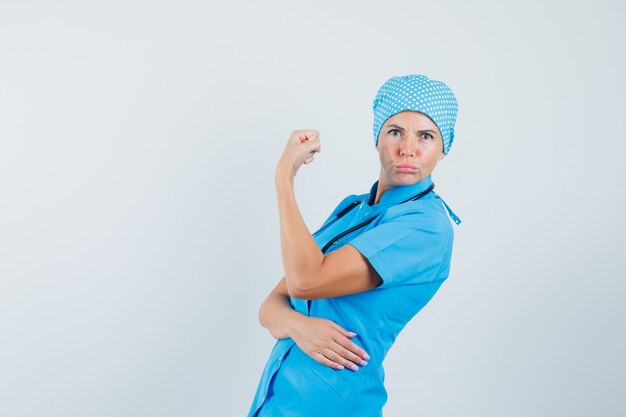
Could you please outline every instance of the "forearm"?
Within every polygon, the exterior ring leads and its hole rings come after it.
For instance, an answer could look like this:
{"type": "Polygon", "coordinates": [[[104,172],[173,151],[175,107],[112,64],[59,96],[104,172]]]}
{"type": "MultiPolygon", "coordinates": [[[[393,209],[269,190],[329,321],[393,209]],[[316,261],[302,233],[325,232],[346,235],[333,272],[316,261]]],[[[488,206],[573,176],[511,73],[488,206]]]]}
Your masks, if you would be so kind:
{"type": "Polygon", "coordinates": [[[291,307],[288,296],[273,291],[262,304],[259,311],[259,320],[262,326],[268,329],[271,335],[277,339],[282,339],[292,337],[291,334],[293,328],[299,321],[304,316],[300,313],[296,311],[291,307]]]}
{"type": "Polygon", "coordinates": [[[289,291],[297,290],[305,290],[311,286],[316,272],[321,266],[324,260],[324,255],[314,240],[302,217],[295,198],[294,183],[294,177],[286,173],[277,170],[276,177],[276,190],[279,210],[281,250],[283,265],[289,291]]]}
{"type": "Polygon", "coordinates": [[[306,316],[292,309],[289,302],[289,297],[286,293],[286,280],[283,278],[262,304],[259,313],[259,318],[262,325],[267,328],[274,337],[278,339],[291,338],[305,354],[324,365],[337,369],[343,369],[348,368],[354,371],[358,370],[358,365],[367,365],[368,355],[362,348],[350,340],[357,334],[346,330],[332,321],[327,319],[306,316]],[[320,352],[325,352],[325,356],[320,352]]]}

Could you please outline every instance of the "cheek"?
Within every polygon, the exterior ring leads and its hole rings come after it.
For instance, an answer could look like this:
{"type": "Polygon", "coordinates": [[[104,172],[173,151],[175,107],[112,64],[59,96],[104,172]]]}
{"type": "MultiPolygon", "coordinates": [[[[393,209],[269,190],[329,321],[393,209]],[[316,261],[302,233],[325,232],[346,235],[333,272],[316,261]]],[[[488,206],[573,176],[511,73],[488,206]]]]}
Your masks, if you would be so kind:
{"type": "Polygon", "coordinates": [[[389,157],[389,152],[388,148],[383,146],[379,146],[378,148],[378,152],[380,161],[383,161],[388,159],[389,157]]]}
{"type": "Polygon", "coordinates": [[[440,160],[444,156],[443,151],[443,145],[441,141],[436,141],[438,142],[431,143],[428,150],[429,158],[433,159],[436,162],[440,160]]]}
{"type": "Polygon", "coordinates": [[[433,149],[428,154],[426,159],[427,159],[429,165],[432,166],[436,165],[439,160],[441,159],[441,155],[443,155],[441,151],[437,149],[438,150],[433,149]]]}

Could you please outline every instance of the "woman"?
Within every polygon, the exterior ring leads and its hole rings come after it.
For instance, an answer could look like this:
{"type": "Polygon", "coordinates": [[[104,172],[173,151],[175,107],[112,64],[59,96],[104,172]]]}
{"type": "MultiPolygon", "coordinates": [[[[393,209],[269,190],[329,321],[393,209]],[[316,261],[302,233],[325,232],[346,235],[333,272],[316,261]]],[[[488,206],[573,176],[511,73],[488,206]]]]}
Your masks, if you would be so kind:
{"type": "Polygon", "coordinates": [[[294,178],[301,165],[310,163],[321,149],[319,133],[313,130],[293,131],[274,173],[279,208],[281,249],[285,275],[263,303],[260,310],[260,322],[278,339],[265,368],[248,417],[286,416],[313,417],[351,416],[365,417],[380,416],[387,397],[384,385],[383,359],[402,328],[432,297],[448,275],[453,241],[453,231],[445,209],[457,224],[461,222],[433,190],[431,174],[437,164],[449,151],[454,138],[457,102],[448,85],[419,74],[390,78],[381,86],[374,100],[374,140],[381,164],[379,178],[368,194],[347,196],[335,209],[321,228],[312,236],[301,217],[294,194],[294,178]]]}

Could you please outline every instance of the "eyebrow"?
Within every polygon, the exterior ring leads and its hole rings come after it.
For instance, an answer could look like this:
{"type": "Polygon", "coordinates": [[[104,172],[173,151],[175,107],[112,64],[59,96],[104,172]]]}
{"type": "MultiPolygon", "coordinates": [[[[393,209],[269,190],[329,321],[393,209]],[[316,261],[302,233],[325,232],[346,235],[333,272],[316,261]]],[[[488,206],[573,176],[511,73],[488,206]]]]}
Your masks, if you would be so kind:
{"type": "MultiPolygon", "coordinates": [[[[397,129],[403,132],[405,131],[405,129],[399,126],[394,124],[391,124],[387,126],[387,128],[391,128],[392,127],[397,129]]],[[[434,134],[436,134],[437,133],[433,130],[429,129],[424,129],[426,130],[419,130],[418,133],[421,133],[430,132],[434,134]]]]}

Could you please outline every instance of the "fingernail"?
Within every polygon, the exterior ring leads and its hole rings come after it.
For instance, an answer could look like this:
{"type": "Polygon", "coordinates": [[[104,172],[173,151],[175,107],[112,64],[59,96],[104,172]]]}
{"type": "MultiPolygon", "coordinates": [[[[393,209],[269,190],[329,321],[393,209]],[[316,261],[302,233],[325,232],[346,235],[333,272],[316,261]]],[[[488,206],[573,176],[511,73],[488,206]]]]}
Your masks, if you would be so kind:
{"type": "Polygon", "coordinates": [[[369,360],[370,358],[370,356],[366,353],[362,356],[365,360],[369,360]]]}
{"type": "Polygon", "coordinates": [[[337,369],[342,370],[346,368],[342,365],[339,365],[338,364],[337,369]]]}
{"type": "Polygon", "coordinates": [[[363,360],[361,360],[360,363],[362,366],[366,366],[368,363],[367,361],[363,360]]]}
{"type": "Polygon", "coordinates": [[[349,332],[349,335],[352,336],[352,337],[357,335],[357,334],[353,332],[349,332]]]}
{"type": "Polygon", "coordinates": [[[358,366],[354,365],[351,365],[351,369],[354,371],[358,371],[359,367],[358,369],[358,366]]]}

